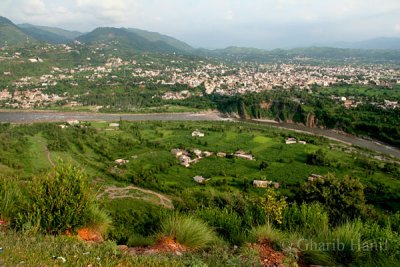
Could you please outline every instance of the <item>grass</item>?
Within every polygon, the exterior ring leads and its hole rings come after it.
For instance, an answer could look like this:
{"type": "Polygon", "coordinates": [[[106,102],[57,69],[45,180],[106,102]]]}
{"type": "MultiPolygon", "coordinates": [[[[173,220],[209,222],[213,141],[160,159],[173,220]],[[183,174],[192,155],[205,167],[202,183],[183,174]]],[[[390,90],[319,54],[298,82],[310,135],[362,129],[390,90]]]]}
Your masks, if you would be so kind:
{"type": "Polygon", "coordinates": [[[0,243],[3,248],[3,253],[0,254],[0,265],[9,266],[70,266],[72,267],[79,266],[151,266],[157,267],[159,266],[186,266],[184,260],[177,257],[160,255],[144,256],[134,256],[123,253],[117,250],[117,246],[114,242],[108,241],[102,244],[89,244],[81,241],[74,237],[58,236],[60,237],[37,235],[31,236],[18,234],[11,231],[5,232],[0,232],[0,243]],[[66,260],[64,264],[61,258],[57,257],[62,257],[66,260]]]}
{"type": "Polygon", "coordinates": [[[180,244],[184,246],[189,249],[195,250],[204,248],[217,241],[217,237],[214,231],[205,223],[195,218],[190,216],[177,214],[173,214],[173,215],[167,218],[162,222],[160,235],[175,240],[180,244]]]}
{"type": "MultiPolygon", "coordinates": [[[[228,188],[233,191],[242,190],[243,183],[256,179],[265,179],[279,182],[285,190],[298,187],[299,183],[306,181],[308,176],[313,173],[324,175],[328,173],[334,173],[338,176],[348,175],[359,178],[365,183],[372,179],[378,179],[392,188],[400,189],[400,181],[391,175],[378,170],[370,176],[365,176],[366,170],[355,163],[354,155],[340,149],[329,149],[331,143],[337,146],[336,142],[303,134],[256,125],[226,122],[170,122],[122,122],[120,129],[112,131],[107,131],[109,122],[92,122],[91,127],[97,130],[93,137],[82,136],[83,151],[74,143],[76,138],[70,139],[67,151],[51,151],[51,158],[56,161],[60,158],[67,162],[82,166],[91,177],[100,177],[110,184],[115,184],[119,182],[134,182],[138,185],[166,193],[180,196],[179,192],[188,188],[195,191],[201,190],[192,178],[198,174],[211,179],[209,184],[205,186],[206,190],[211,187],[220,190],[226,190],[213,182],[226,179],[228,188]],[[239,149],[252,153],[257,161],[249,161],[238,159],[219,158],[215,156],[204,159],[188,168],[180,166],[169,150],[177,147],[194,148],[216,152],[232,153],[239,149]],[[318,166],[305,164],[308,153],[316,152],[321,147],[327,154],[327,158],[334,163],[334,167],[318,166]],[[284,138],[289,135],[302,139],[310,140],[308,145],[284,145],[284,138]],[[119,158],[125,158],[131,160],[128,164],[115,170],[113,161],[119,158]],[[191,132],[197,128],[206,134],[204,138],[191,138],[191,132]],[[268,169],[260,171],[258,167],[262,161],[268,162],[268,169]],[[95,149],[100,146],[100,151],[107,150],[108,159],[99,155],[99,151],[95,149]],[[151,144],[160,144],[156,148],[151,144]],[[138,130],[131,131],[131,126],[138,130]],[[135,131],[142,137],[136,136],[135,131]]],[[[25,177],[31,174],[37,174],[50,166],[44,151],[44,146],[47,140],[39,134],[29,138],[30,148],[26,155],[12,155],[9,151],[10,157],[22,158],[19,169],[14,168],[14,174],[25,177]]],[[[261,195],[264,189],[257,189],[249,188],[249,195],[261,195]]],[[[2,169],[12,174],[13,167],[3,163],[2,169]]],[[[64,129],[61,134],[70,135],[73,129],[64,129]]],[[[29,128],[29,125],[15,127],[29,128]]]]}

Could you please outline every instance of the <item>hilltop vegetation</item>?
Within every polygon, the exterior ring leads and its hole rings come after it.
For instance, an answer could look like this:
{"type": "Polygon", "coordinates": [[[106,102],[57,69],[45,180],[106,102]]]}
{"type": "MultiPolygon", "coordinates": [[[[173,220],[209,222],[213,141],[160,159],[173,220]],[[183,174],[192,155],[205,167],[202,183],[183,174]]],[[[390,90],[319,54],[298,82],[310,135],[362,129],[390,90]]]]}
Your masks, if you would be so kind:
{"type": "Polygon", "coordinates": [[[25,34],[25,33],[18,28],[14,23],[6,18],[0,16],[0,38],[1,42],[0,45],[2,46],[6,44],[11,45],[19,45],[27,42],[27,40],[30,36],[25,34]]]}
{"type": "Polygon", "coordinates": [[[30,24],[21,24],[17,26],[22,30],[22,31],[28,35],[33,37],[34,39],[44,41],[53,44],[64,44],[69,43],[76,39],[79,36],[83,34],[83,33],[75,31],[68,31],[63,29],[43,26],[38,26],[30,24]]]}

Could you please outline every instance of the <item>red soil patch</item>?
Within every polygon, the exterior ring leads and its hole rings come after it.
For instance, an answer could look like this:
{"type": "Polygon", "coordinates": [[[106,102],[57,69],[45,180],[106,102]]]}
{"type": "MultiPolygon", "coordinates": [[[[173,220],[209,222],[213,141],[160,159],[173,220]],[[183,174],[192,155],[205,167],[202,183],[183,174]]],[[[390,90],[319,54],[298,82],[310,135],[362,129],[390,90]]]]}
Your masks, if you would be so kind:
{"type": "Polygon", "coordinates": [[[154,245],[153,246],[145,247],[137,247],[129,248],[129,252],[132,254],[151,254],[170,253],[180,255],[187,251],[187,248],[174,240],[173,239],[164,237],[154,245]]]}
{"type": "Polygon", "coordinates": [[[103,242],[104,240],[102,236],[99,232],[89,228],[82,228],[77,231],[80,238],[85,241],[96,242],[103,242]]]}
{"type": "Polygon", "coordinates": [[[283,261],[286,257],[285,256],[282,252],[276,251],[272,248],[270,242],[267,240],[265,240],[253,245],[253,247],[257,249],[259,252],[261,263],[266,267],[284,267],[283,261]]]}

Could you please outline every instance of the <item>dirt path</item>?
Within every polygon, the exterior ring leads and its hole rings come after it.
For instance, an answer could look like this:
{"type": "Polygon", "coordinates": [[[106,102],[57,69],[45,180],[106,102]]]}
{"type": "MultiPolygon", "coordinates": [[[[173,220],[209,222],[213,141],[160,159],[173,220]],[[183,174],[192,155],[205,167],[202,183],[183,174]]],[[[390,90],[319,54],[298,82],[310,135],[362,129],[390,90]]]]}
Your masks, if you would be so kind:
{"type": "Polygon", "coordinates": [[[103,193],[102,193],[98,196],[99,198],[105,195],[109,195],[107,196],[112,199],[123,198],[146,199],[146,197],[140,196],[133,196],[129,195],[129,192],[133,190],[139,191],[146,194],[150,195],[155,196],[159,199],[159,203],[156,203],[170,209],[174,209],[174,207],[172,201],[167,197],[163,195],[156,192],[131,185],[132,186],[122,187],[118,187],[114,186],[106,187],[103,193]]]}
{"type": "Polygon", "coordinates": [[[51,158],[51,155],[49,150],[46,144],[45,147],[45,151],[47,155],[48,162],[50,163],[52,167],[55,167],[55,165],[51,158]]]}

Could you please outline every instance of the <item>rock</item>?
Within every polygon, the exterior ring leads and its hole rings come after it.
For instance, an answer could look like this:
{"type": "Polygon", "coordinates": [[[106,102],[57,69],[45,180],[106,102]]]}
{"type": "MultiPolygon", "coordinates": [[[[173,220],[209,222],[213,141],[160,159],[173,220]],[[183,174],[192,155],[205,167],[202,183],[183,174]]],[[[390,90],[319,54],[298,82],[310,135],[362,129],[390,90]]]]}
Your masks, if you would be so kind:
{"type": "Polygon", "coordinates": [[[123,251],[124,251],[124,252],[129,250],[129,247],[125,245],[118,245],[117,248],[118,250],[123,251]]]}
{"type": "Polygon", "coordinates": [[[183,254],[179,251],[177,251],[174,253],[178,256],[182,256],[183,254]]]}
{"type": "Polygon", "coordinates": [[[98,232],[89,228],[82,228],[77,231],[78,233],[78,235],[82,240],[87,241],[99,243],[104,242],[104,240],[101,234],[101,233],[98,232]]]}

